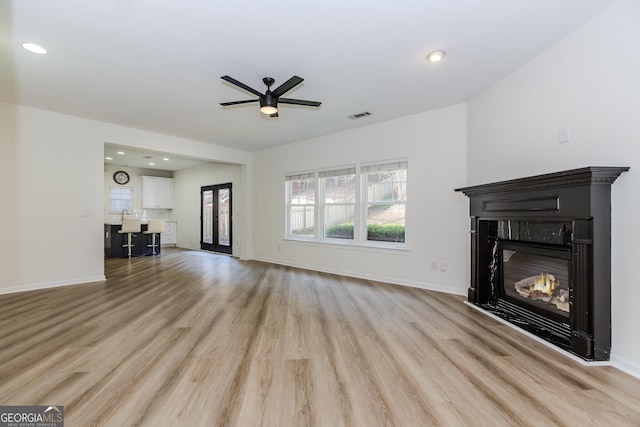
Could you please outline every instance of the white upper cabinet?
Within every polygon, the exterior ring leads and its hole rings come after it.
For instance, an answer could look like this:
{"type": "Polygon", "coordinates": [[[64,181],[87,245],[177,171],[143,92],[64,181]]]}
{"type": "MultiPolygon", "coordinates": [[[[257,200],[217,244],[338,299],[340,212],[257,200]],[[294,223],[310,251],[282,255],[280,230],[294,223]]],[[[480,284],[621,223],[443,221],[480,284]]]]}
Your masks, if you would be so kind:
{"type": "Polygon", "coordinates": [[[144,209],[173,209],[173,179],[169,178],[145,176],[141,176],[142,186],[142,204],[144,209]]]}

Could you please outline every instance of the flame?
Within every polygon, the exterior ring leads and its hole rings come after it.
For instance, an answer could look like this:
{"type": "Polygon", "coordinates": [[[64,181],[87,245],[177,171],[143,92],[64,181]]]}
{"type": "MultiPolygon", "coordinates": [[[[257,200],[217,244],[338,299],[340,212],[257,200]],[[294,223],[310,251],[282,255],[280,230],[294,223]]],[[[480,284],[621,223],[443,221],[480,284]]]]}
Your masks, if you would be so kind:
{"type": "Polygon", "coordinates": [[[540,277],[534,281],[534,282],[529,288],[531,295],[546,295],[551,296],[553,292],[560,284],[559,280],[555,280],[555,277],[550,275],[549,273],[540,273],[540,277]]]}

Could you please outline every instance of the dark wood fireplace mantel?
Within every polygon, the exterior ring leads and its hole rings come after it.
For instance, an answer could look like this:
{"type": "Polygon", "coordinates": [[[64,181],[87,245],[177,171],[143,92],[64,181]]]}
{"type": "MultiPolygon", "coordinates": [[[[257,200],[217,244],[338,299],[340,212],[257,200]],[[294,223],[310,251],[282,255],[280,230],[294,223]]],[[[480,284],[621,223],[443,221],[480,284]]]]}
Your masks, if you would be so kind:
{"type": "Polygon", "coordinates": [[[586,167],[559,172],[456,189],[470,198],[471,270],[471,281],[468,293],[468,301],[483,308],[494,303],[495,291],[494,249],[497,241],[507,239],[517,241],[525,238],[519,235],[507,237],[499,233],[499,226],[505,222],[523,224],[566,224],[567,229],[565,239],[550,244],[564,245],[571,248],[572,265],[571,270],[569,343],[567,350],[587,360],[609,360],[611,341],[611,217],[610,187],[622,172],[628,171],[629,167],[586,167]]]}

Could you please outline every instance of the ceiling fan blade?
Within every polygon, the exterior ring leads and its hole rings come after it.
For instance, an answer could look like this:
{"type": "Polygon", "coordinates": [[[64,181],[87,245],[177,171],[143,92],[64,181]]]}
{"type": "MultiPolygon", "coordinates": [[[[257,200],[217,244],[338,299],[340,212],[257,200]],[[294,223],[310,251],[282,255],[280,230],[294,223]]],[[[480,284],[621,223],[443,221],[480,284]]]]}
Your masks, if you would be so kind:
{"type": "Polygon", "coordinates": [[[260,99],[253,99],[255,100],[250,100],[236,101],[230,102],[220,103],[221,106],[227,106],[241,104],[256,102],[260,101],[258,100],[260,99]]]}
{"type": "Polygon", "coordinates": [[[285,98],[279,98],[278,101],[281,104],[288,104],[303,105],[308,106],[319,107],[321,104],[321,102],[312,101],[295,99],[285,98]]]}
{"type": "Polygon", "coordinates": [[[303,77],[293,76],[288,80],[281,85],[271,92],[274,97],[279,97],[292,89],[304,81],[303,77]]]}
{"type": "Polygon", "coordinates": [[[222,79],[239,87],[258,96],[262,96],[263,94],[255,89],[252,88],[238,81],[227,75],[221,77],[222,79]]]}

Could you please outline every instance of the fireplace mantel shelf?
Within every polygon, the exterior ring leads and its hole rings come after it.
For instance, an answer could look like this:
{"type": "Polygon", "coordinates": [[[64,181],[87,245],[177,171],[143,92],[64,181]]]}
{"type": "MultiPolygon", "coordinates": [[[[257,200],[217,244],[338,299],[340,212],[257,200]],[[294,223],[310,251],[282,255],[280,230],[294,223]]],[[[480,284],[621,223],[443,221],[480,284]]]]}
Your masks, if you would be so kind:
{"type": "Polygon", "coordinates": [[[546,174],[522,178],[497,182],[466,187],[455,189],[455,191],[462,192],[469,197],[474,196],[512,191],[515,190],[529,190],[559,187],[567,187],[588,184],[607,184],[611,185],[619,176],[623,172],[628,171],[630,167],[608,167],[592,166],[582,168],[546,174]]]}

